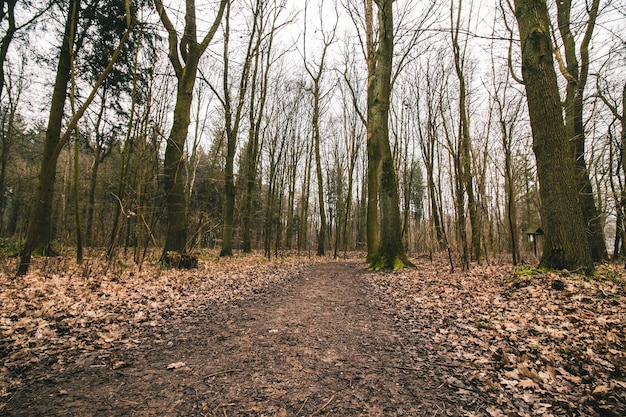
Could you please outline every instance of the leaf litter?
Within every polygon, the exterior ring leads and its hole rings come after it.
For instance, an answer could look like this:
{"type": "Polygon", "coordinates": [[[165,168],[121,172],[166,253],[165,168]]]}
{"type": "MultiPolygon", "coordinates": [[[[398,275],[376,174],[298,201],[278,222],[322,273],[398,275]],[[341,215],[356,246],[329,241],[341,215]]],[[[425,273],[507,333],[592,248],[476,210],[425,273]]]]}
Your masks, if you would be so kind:
{"type": "Polygon", "coordinates": [[[483,393],[496,403],[485,410],[491,416],[626,416],[626,372],[625,327],[626,301],[623,280],[605,278],[619,277],[621,266],[601,265],[595,280],[564,271],[548,271],[529,276],[515,272],[511,265],[475,266],[469,271],[452,273],[446,271],[442,263],[420,263],[415,270],[405,270],[398,273],[371,275],[370,282],[393,301],[399,325],[419,335],[426,360],[447,363],[462,373],[446,383],[456,388],[461,395],[469,389],[483,393]]]}
{"type": "MultiPolygon", "coordinates": [[[[52,362],[52,369],[63,369],[65,351],[94,351],[120,345],[130,348],[143,343],[133,336],[140,334],[142,328],[155,328],[189,310],[208,303],[228,303],[262,291],[268,286],[277,283],[302,270],[305,264],[296,258],[270,262],[259,256],[225,259],[203,262],[197,270],[162,270],[158,265],[146,266],[141,270],[131,264],[118,268],[110,268],[102,261],[88,260],[82,265],[76,265],[72,260],[58,258],[56,267],[31,268],[30,274],[17,278],[10,275],[11,267],[4,267],[5,273],[0,274],[0,358],[3,364],[0,370],[0,407],[23,382],[21,376],[30,366],[43,362],[52,362]]],[[[124,363],[116,363],[115,368],[123,367],[124,363]]],[[[181,367],[174,363],[172,369],[181,367]]]]}
{"type": "MultiPolygon", "coordinates": [[[[411,359],[397,367],[409,375],[427,372],[443,404],[420,415],[499,416],[626,416],[626,349],[624,285],[620,279],[590,279],[563,271],[548,271],[529,276],[515,272],[510,264],[474,266],[469,271],[449,273],[443,259],[418,263],[418,268],[392,273],[364,273],[377,308],[391,310],[396,333],[402,333],[401,347],[388,350],[396,355],[400,352],[411,359]]],[[[201,262],[197,271],[160,270],[156,265],[139,270],[131,265],[110,269],[94,260],[80,266],[68,260],[59,259],[54,267],[43,265],[22,278],[0,273],[0,415],[18,390],[28,385],[34,369],[44,368],[49,376],[65,372],[69,354],[138,349],[149,342],[145,335],[185,316],[189,311],[206,306],[220,305],[227,309],[239,300],[274,296],[267,288],[284,286],[314,264],[331,260],[290,257],[271,262],[254,256],[201,262]]],[[[315,403],[310,395],[298,397],[294,410],[336,414],[342,398],[334,391],[315,403]]],[[[109,363],[97,359],[88,361],[92,369],[109,368],[121,373],[131,366],[127,358],[112,358],[109,363]]],[[[194,365],[175,356],[161,365],[165,372],[196,372],[194,365]]],[[[214,370],[204,377],[207,381],[246,373],[244,367],[235,366],[214,370]]],[[[279,326],[264,329],[264,344],[289,338],[279,326]]],[[[248,415],[283,415],[286,408],[255,406],[250,406],[248,415]]],[[[599,268],[609,278],[620,277],[619,266],[604,265],[599,268]]],[[[285,402],[289,396],[289,388],[274,386],[272,393],[285,402]]],[[[382,405],[371,404],[364,415],[386,415],[382,405]]],[[[332,356],[328,365],[338,370],[348,362],[332,356]]],[[[370,354],[367,363],[377,364],[383,353],[370,354]]],[[[356,393],[353,402],[367,402],[366,394],[356,393]]],[[[299,370],[321,377],[318,371],[297,365],[299,370]]],[[[379,384],[379,378],[369,374],[361,380],[379,384]]],[[[69,397],[67,386],[57,390],[58,396],[69,397]]],[[[216,408],[218,415],[225,415],[227,408],[216,408]]],[[[306,346],[313,353],[318,346],[306,346]]]]}

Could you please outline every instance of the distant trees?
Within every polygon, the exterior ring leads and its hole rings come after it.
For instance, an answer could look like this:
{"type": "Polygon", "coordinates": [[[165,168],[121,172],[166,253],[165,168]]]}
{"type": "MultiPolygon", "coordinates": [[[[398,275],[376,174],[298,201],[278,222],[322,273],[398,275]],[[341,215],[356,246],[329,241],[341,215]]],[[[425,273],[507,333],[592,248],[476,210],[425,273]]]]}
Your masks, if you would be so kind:
{"type": "Polygon", "coordinates": [[[399,268],[410,264],[407,254],[446,252],[452,268],[484,262],[505,251],[515,264],[533,260],[533,247],[524,236],[526,229],[540,226],[547,234],[539,240],[543,265],[586,270],[607,256],[607,243],[617,227],[613,247],[623,246],[626,191],[624,173],[622,39],[604,20],[606,12],[619,21],[626,15],[595,0],[585,6],[569,0],[548,6],[543,0],[520,0],[515,3],[517,26],[503,1],[491,26],[475,21],[463,2],[423,4],[377,0],[308,1],[305,6],[283,0],[150,2],[150,13],[143,2],[68,0],[69,9],[6,0],[0,6],[0,153],[0,235],[22,243],[20,273],[26,273],[32,253],[55,254],[83,235],[86,246],[105,249],[108,262],[130,255],[140,264],[154,247],[164,265],[177,266],[208,248],[219,249],[222,256],[263,249],[266,256],[278,256],[284,251],[340,255],[352,249],[367,249],[371,269],[399,268]],[[34,27],[31,20],[45,14],[64,15],[56,70],[47,67],[50,58],[32,59],[27,39],[54,25],[34,27]],[[52,87],[46,124],[37,119],[31,85],[52,87]],[[304,28],[305,33],[282,30],[286,26],[304,28]],[[521,60],[522,78],[514,74],[521,60]],[[339,24],[348,17],[353,26],[339,24]]]}

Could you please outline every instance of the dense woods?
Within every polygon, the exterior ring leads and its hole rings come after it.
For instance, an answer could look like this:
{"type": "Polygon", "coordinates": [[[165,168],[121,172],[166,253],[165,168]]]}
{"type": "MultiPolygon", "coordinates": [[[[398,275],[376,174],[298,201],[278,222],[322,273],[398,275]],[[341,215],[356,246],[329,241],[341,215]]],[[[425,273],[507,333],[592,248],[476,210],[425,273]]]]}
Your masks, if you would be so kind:
{"type": "Polygon", "coordinates": [[[199,252],[216,249],[224,256],[261,249],[269,257],[291,252],[341,255],[349,251],[364,250],[372,269],[396,269],[410,265],[409,256],[446,252],[452,269],[468,267],[506,253],[514,264],[537,261],[551,268],[591,271],[597,262],[626,253],[626,116],[625,41],[626,7],[623,0],[563,1],[524,0],[474,3],[459,0],[414,2],[385,0],[210,0],[202,1],[84,0],[18,1],[0,1],[0,235],[3,254],[20,255],[18,274],[26,274],[32,255],[72,254],[80,262],[83,256],[101,255],[112,261],[124,255],[141,264],[149,253],[157,252],[162,263],[175,267],[192,267],[199,252]]]}

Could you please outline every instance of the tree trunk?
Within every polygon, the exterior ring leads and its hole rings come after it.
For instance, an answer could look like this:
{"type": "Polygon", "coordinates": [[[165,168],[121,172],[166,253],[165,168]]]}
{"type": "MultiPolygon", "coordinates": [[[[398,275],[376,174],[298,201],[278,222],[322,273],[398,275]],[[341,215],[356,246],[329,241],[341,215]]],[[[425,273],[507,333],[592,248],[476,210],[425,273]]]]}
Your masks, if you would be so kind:
{"type": "Polygon", "coordinates": [[[225,66],[223,82],[224,86],[227,141],[227,149],[225,169],[225,179],[222,236],[222,248],[219,256],[231,256],[233,252],[233,232],[236,189],[234,178],[234,161],[240,122],[242,117],[242,112],[246,94],[250,80],[250,70],[253,56],[257,56],[262,38],[262,33],[257,33],[263,1],[257,0],[255,6],[252,29],[249,37],[245,59],[242,70],[238,92],[238,99],[233,121],[233,114],[230,97],[228,90],[228,75],[229,63],[228,54],[230,31],[230,1],[226,13],[226,26],[224,40],[224,58],[225,66]]]}
{"type": "MultiPolygon", "coordinates": [[[[459,83],[459,127],[458,138],[459,144],[458,149],[460,161],[459,167],[460,183],[460,188],[458,192],[467,194],[467,199],[471,230],[471,243],[474,260],[480,263],[482,257],[481,242],[480,237],[481,229],[480,218],[478,214],[477,204],[474,189],[472,167],[472,161],[471,140],[469,128],[469,117],[467,113],[467,91],[464,70],[464,52],[461,51],[458,38],[461,18],[461,2],[459,2],[455,26],[452,37],[453,49],[455,68],[459,83]]],[[[464,205],[458,208],[464,211],[464,205]]],[[[461,196],[460,201],[465,200],[461,196]]]]}
{"type": "Polygon", "coordinates": [[[71,76],[71,48],[74,42],[75,31],[78,19],[79,0],[73,0],[69,8],[59,57],[48,122],[44,142],[44,147],[39,178],[39,184],[34,205],[31,210],[25,242],[20,254],[20,264],[16,275],[25,275],[29,268],[32,252],[39,247],[44,255],[52,253],[51,244],[51,217],[55,183],[56,179],[58,154],[55,152],[60,142],[65,103],[67,94],[67,89],[71,76]]]}
{"type": "Polygon", "coordinates": [[[308,221],[309,205],[310,187],[312,164],[313,146],[311,144],[307,146],[306,153],[306,158],[304,170],[304,175],[300,202],[299,213],[298,236],[298,242],[297,247],[299,252],[307,249],[308,245],[308,221]]]}
{"type": "Polygon", "coordinates": [[[320,133],[319,124],[320,112],[319,108],[320,90],[319,83],[323,69],[324,59],[322,59],[317,77],[314,80],[314,102],[312,122],[315,157],[315,161],[316,175],[318,187],[318,200],[320,219],[320,223],[318,233],[317,255],[322,257],[325,253],[326,231],[327,223],[325,206],[323,174],[321,162],[320,141],[320,133]]]}
{"type": "Polygon", "coordinates": [[[184,184],[182,176],[184,164],[183,151],[189,127],[193,87],[195,80],[195,71],[197,62],[193,65],[189,62],[184,76],[179,79],[176,100],[173,125],[167,141],[164,164],[164,186],[166,193],[167,223],[167,234],[162,256],[166,256],[168,252],[186,253],[187,247],[187,203],[185,199],[184,184]],[[193,76],[188,75],[193,72],[193,76]]]}
{"type": "Polygon", "coordinates": [[[366,29],[366,44],[368,77],[367,86],[367,119],[366,123],[367,137],[367,204],[366,225],[367,247],[367,261],[371,263],[374,259],[379,250],[380,242],[378,216],[378,198],[380,163],[380,157],[379,144],[376,137],[373,134],[373,118],[372,113],[375,93],[376,77],[377,55],[374,44],[373,4],[373,0],[366,0],[366,9],[365,13],[366,29]]]}
{"type": "MultiPolygon", "coordinates": [[[[626,174],[626,103],[626,81],[623,86],[622,97],[622,112],[621,117],[619,117],[621,124],[621,135],[620,139],[621,149],[621,165],[624,177],[623,184],[624,189],[622,190],[621,197],[621,215],[620,229],[622,236],[622,247],[626,247],[626,174]]],[[[614,251],[619,250],[615,246],[614,251]]],[[[616,116],[620,116],[617,113],[616,116]]]]}
{"type": "MultiPolygon", "coordinates": [[[[0,95],[1,97],[4,91],[5,79],[4,65],[6,61],[9,47],[17,30],[15,19],[15,8],[18,0],[6,0],[6,12],[4,9],[5,1],[2,2],[2,9],[0,13],[6,14],[8,24],[3,37],[0,43],[0,95]]],[[[3,20],[4,16],[0,21],[1,22],[3,20]]]]}
{"type": "MultiPolygon", "coordinates": [[[[372,101],[367,103],[372,105],[368,112],[368,126],[372,131],[367,133],[371,142],[376,144],[380,166],[380,176],[377,176],[376,181],[380,188],[378,193],[381,211],[381,225],[380,244],[375,256],[370,262],[370,268],[375,270],[384,269],[400,269],[410,264],[404,252],[401,236],[401,228],[400,207],[397,175],[395,168],[389,140],[389,115],[393,50],[393,0],[375,0],[378,7],[379,30],[378,47],[376,54],[376,66],[372,101]]],[[[373,185],[369,182],[368,187],[373,185]]]]}
{"type": "Polygon", "coordinates": [[[589,58],[589,45],[597,16],[600,0],[593,0],[589,13],[585,35],[580,46],[581,56],[580,65],[576,52],[576,45],[574,36],[570,28],[571,0],[557,1],[557,16],[565,50],[566,68],[562,68],[567,80],[566,97],[564,104],[565,112],[565,128],[575,156],[576,166],[576,179],[581,201],[583,213],[593,260],[597,262],[606,259],[608,255],[606,247],[602,218],[597,210],[585,157],[585,137],[583,113],[584,91],[588,74],[589,58]]]}
{"type": "Polygon", "coordinates": [[[171,259],[175,260],[181,258],[177,255],[185,254],[187,250],[187,205],[183,178],[184,158],[183,153],[190,123],[190,117],[193,92],[199,61],[212,39],[219,26],[228,0],[221,0],[219,9],[211,27],[200,44],[196,38],[196,17],[195,2],[191,0],[186,0],[185,23],[183,34],[179,42],[177,31],[166,12],[161,0],[153,0],[161,21],[168,33],[169,58],[172,65],[178,81],[172,128],[168,137],[165,153],[163,181],[166,195],[167,223],[167,230],[166,239],[161,259],[170,264],[170,253],[174,255],[171,259]]]}
{"type": "Polygon", "coordinates": [[[549,268],[592,271],[593,265],[578,191],[575,179],[575,161],[568,142],[562,116],[559,92],[552,54],[549,18],[545,0],[516,0],[515,4],[522,52],[522,73],[525,84],[530,120],[533,136],[533,149],[535,154],[540,188],[542,219],[544,223],[545,241],[541,264],[549,268]]]}

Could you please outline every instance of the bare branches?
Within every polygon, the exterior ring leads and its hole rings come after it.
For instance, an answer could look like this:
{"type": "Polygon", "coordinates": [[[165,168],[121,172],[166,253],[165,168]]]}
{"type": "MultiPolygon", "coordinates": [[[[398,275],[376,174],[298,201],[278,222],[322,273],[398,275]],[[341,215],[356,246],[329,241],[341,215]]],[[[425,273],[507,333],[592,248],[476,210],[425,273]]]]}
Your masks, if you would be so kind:
{"type": "Polygon", "coordinates": [[[178,55],[178,34],[164,7],[162,0],[154,0],[155,7],[163,25],[168,33],[168,41],[169,51],[168,56],[174,68],[174,71],[179,79],[182,75],[183,68],[178,55]]]}

